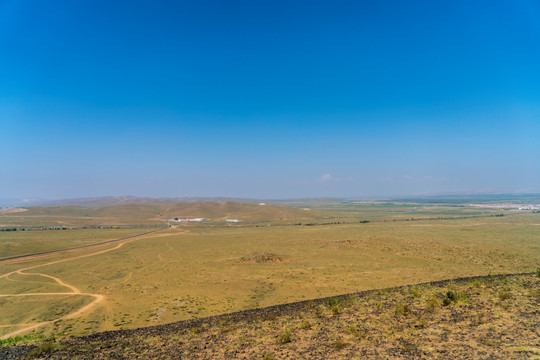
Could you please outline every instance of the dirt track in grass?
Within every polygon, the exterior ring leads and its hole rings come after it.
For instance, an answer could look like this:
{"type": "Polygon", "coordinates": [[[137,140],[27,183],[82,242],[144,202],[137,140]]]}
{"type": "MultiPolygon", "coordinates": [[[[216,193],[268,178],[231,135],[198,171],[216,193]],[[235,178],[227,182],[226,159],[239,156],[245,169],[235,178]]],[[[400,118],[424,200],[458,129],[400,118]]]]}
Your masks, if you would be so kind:
{"type": "Polygon", "coordinates": [[[57,296],[76,295],[94,297],[93,301],[83,306],[74,312],[46,321],[23,324],[17,324],[18,329],[4,335],[0,339],[6,339],[45,325],[51,324],[60,320],[75,318],[94,307],[104,299],[104,295],[92,293],[84,293],[74,286],[69,284],[54,276],[43,273],[34,272],[30,273],[25,271],[37,268],[46,267],[46,266],[101,254],[116,250],[120,248],[128,242],[144,238],[151,234],[153,234],[158,231],[152,231],[141,234],[120,239],[112,240],[97,244],[83,246],[73,249],[52,251],[44,253],[22,256],[18,256],[11,259],[3,259],[15,261],[22,258],[34,257],[44,255],[49,255],[91,247],[113,243],[119,243],[114,247],[86,254],[49,262],[20,269],[0,275],[0,278],[4,278],[9,279],[9,276],[15,274],[22,275],[43,277],[54,280],[57,284],[70,290],[70,292],[57,292],[53,293],[49,292],[13,294],[0,294],[0,298],[5,297],[23,297],[46,296],[57,296]]]}

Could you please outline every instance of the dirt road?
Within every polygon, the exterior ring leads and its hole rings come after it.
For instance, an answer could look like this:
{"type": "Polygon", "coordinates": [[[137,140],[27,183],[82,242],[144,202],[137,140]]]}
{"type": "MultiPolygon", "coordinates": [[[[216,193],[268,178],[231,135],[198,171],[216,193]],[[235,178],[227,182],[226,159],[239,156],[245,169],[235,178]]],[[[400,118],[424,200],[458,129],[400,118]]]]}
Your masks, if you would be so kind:
{"type": "Polygon", "coordinates": [[[40,264],[15,270],[0,276],[0,278],[5,278],[14,281],[23,281],[21,280],[9,279],[9,276],[15,274],[33,276],[39,276],[54,280],[59,285],[69,289],[69,292],[39,293],[13,294],[0,294],[0,297],[14,297],[37,296],[64,296],[68,295],[89,296],[94,298],[93,301],[74,312],[45,322],[20,324],[0,324],[0,328],[11,326],[23,326],[22,328],[11,332],[0,337],[0,339],[5,339],[36,328],[42,326],[52,323],[59,320],[74,318],[96,306],[104,299],[104,295],[91,293],[83,293],[76,287],[54,276],[39,272],[25,272],[28,270],[44,267],[55,264],[93,256],[105,253],[119,249],[126,243],[148,237],[160,230],[157,230],[137,235],[86,246],[68,249],[15,257],[8,259],[2,259],[0,261],[17,260],[23,258],[62,253],[67,251],[78,250],[90,247],[106,245],[112,243],[119,242],[116,246],[106,249],[86,254],[40,264]]]}

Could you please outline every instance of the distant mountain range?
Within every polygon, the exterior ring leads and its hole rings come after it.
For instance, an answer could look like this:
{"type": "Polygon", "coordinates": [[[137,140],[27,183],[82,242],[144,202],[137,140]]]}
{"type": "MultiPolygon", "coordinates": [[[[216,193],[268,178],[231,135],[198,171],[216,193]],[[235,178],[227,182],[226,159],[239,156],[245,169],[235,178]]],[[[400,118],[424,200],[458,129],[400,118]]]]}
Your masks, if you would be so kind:
{"type": "Polygon", "coordinates": [[[373,201],[392,202],[396,201],[417,203],[432,202],[458,203],[477,202],[518,201],[536,201],[540,200],[540,194],[498,194],[476,194],[424,195],[392,197],[341,198],[321,197],[315,198],[287,199],[276,199],[272,200],[264,199],[241,198],[229,197],[149,197],[127,196],[105,196],[67,199],[49,200],[38,198],[29,198],[25,199],[15,198],[0,198],[0,208],[29,207],[62,206],[101,207],[108,206],[135,204],[168,204],[192,202],[225,202],[229,201],[247,203],[252,203],[267,202],[277,204],[289,203],[289,205],[296,203],[339,202],[352,202],[366,200],[373,201]]]}
{"type": "Polygon", "coordinates": [[[116,196],[104,196],[100,197],[77,198],[69,199],[50,200],[40,199],[0,199],[0,207],[17,207],[30,206],[34,207],[55,206],[71,206],[98,207],[133,204],[169,204],[185,202],[216,202],[233,201],[247,203],[256,203],[262,201],[256,199],[217,197],[186,197],[180,198],[158,197],[116,196]]]}

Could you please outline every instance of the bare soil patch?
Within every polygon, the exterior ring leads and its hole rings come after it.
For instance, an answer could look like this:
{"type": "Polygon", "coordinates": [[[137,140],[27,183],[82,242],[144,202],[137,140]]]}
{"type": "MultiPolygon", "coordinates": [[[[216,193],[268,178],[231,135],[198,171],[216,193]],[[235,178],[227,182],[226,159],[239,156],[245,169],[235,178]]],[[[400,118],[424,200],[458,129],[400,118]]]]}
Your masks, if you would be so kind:
{"type": "Polygon", "coordinates": [[[29,209],[23,208],[17,208],[15,209],[8,209],[0,210],[0,214],[10,214],[24,212],[28,210],[29,209]]]}

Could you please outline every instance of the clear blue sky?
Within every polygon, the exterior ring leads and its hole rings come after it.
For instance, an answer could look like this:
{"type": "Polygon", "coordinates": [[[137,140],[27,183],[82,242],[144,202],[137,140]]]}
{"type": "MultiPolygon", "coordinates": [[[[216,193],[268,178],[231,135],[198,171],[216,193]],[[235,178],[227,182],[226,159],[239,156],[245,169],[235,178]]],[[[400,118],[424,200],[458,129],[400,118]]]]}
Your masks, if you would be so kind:
{"type": "Polygon", "coordinates": [[[499,1],[142,1],[48,1],[0,0],[0,197],[64,198],[109,195],[172,196],[229,196],[271,198],[331,196],[359,197],[462,192],[540,192],[540,3],[535,0],[499,1]]]}

